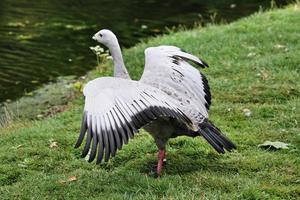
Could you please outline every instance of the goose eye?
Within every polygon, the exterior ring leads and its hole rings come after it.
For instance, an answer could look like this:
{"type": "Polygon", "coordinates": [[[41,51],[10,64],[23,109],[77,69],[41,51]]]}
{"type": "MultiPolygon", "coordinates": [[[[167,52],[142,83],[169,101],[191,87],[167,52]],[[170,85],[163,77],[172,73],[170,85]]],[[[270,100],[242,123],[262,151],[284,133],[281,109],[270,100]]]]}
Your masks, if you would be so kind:
{"type": "Polygon", "coordinates": [[[101,37],[104,35],[100,34],[98,35],[101,37]]]}

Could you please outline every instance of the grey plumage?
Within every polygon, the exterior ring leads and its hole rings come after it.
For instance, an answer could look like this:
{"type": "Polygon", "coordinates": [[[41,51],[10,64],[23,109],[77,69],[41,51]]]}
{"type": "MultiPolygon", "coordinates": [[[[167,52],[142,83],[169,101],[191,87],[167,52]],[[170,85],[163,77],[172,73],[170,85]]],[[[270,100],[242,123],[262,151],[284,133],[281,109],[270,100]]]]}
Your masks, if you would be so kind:
{"type": "Polygon", "coordinates": [[[208,120],[208,110],[211,103],[211,96],[208,82],[204,75],[191,65],[189,62],[195,63],[201,67],[209,67],[206,63],[195,56],[189,54],[174,46],[166,46],[150,47],[145,50],[145,67],[143,75],[139,81],[131,80],[123,62],[121,51],[115,35],[110,30],[100,30],[93,38],[107,46],[112,53],[114,64],[114,73],[115,77],[106,77],[98,78],[89,82],[84,89],[85,103],[82,123],[79,137],[75,147],[79,147],[83,141],[86,134],[86,143],[83,150],[82,156],[85,157],[90,149],[89,161],[96,159],[97,164],[101,162],[103,158],[106,162],[111,157],[115,156],[117,151],[121,149],[123,145],[128,143],[129,139],[133,138],[140,128],[144,127],[154,138],[157,145],[160,150],[165,150],[165,146],[169,138],[185,135],[193,137],[202,135],[219,153],[223,153],[237,147],[208,120]]]}

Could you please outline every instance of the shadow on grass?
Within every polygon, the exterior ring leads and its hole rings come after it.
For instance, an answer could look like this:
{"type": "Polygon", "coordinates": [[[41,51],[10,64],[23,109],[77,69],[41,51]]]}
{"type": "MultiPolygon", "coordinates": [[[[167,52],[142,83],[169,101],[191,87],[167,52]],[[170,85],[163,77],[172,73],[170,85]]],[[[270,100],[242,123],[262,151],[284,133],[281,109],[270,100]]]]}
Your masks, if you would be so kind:
{"type": "MultiPolygon", "coordinates": [[[[235,174],[238,172],[238,168],[236,164],[232,163],[234,160],[228,162],[227,158],[231,155],[230,151],[225,154],[219,154],[207,144],[199,138],[195,139],[186,137],[180,137],[175,139],[170,140],[167,150],[167,162],[162,172],[169,175],[187,174],[200,171],[205,172],[220,172],[228,174],[235,174]]],[[[122,169],[141,173],[147,175],[152,176],[156,170],[157,158],[157,148],[151,139],[150,140],[146,140],[149,136],[145,135],[145,136],[134,141],[133,142],[140,145],[131,144],[127,146],[122,150],[112,159],[108,163],[103,162],[99,167],[103,170],[110,172],[122,169]]]]}
{"type": "MultiPolygon", "coordinates": [[[[219,155],[213,152],[209,153],[196,151],[198,152],[188,153],[184,152],[180,152],[172,153],[167,156],[167,162],[164,167],[164,173],[171,175],[178,175],[178,174],[182,175],[200,171],[218,172],[222,172],[228,174],[234,173],[238,172],[238,169],[233,167],[230,163],[224,163],[221,161],[223,155],[219,155]]],[[[156,164],[156,160],[148,159],[140,168],[140,173],[145,173],[151,175],[155,169],[156,164]]]]}

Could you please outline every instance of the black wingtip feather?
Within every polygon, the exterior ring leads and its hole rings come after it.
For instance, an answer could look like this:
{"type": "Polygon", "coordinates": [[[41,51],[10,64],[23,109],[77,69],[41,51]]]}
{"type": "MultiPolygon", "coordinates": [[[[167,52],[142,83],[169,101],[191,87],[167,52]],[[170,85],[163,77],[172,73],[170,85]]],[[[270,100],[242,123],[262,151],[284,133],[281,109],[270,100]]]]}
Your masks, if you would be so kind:
{"type": "Polygon", "coordinates": [[[211,94],[210,89],[207,78],[206,77],[203,73],[200,72],[202,79],[203,89],[205,93],[205,96],[204,97],[207,103],[205,105],[208,110],[209,110],[209,108],[211,104],[211,94]]]}
{"type": "Polygon", "coordinates": [[[209,66],[204,60],[200,59],[202,62],[204,66],[208,68],[209,66]]]}
{"type": "Polygon", "coordinates": [[[92,138],[92,135],[91,126],[89,126],[87,132],[86,143],[82,152],[82,153],[81,157],[83,158],[87,156],[85,155],[87,155],[89,151],[92,138]]]}
{"type": "Polygon", "coordinates": [[[97,147],[98,143],[98,139],[97,135],[96,130],[92,128],[92,135],[93,139],[91,151],[89,157],[88,162],[91,162],[95,159],[96,155],[97,147]]]}
{"type": "Polygon", "coordinates": [[[98,138],[98,142],[99,144],[97,157],[96,164],[100,164],[103,158],[104,150],[103,136],[101,131],[100,129],[98,130],[97,128],[97,135],[99,136],[98,138]]]}
{"type": "Polygon", "coordinates": [[[85,111],[82,118],[82,123],[80,133],[76,143],[74,147],[74,148],[78,148],[81,145],[84,138],[85,134],[87,130],[87,115],[85,111]]]}
{"type": "MultiPolygon", "coordinates": [[[[194,60],[189,59],[182,57],[180,58],[184,58],[182,59],[187,60],[191,61],[197,65],[203,68],[207,67],[208,69],[209,66],[205,61],[199,58],[198,58],[201,62],[201,63],[194,60]]],[[[180,51],[185,53],[189,53],[188,52],[180,48],[180,51]]]]}

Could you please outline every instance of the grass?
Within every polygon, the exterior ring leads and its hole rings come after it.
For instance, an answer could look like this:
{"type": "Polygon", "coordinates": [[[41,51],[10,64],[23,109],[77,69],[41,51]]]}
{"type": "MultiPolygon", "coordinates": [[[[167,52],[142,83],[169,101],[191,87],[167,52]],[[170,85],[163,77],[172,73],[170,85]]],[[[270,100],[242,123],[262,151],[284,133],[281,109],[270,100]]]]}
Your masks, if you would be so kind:
{"type": "MultiPolygon", "coordinates": [[[[0,199],[203,199],[300,199],[300,137],[299,133],[300,113],[300,80],[299,76],[300,52],[300,10],[299,3],[286,8],[256,14],[228,25],[213,26],[175,33],[165,36],[154,38],[125,51],[125,60],[132,76],[137,80],[143,69],[143,50],[149,46],[163,44],[177,45],[188,51],[200,56],[210,64],[210,68],[202,70],[207,76],[212,89],[213,103],[209,117],[239,146],[236,152],[219,155],[201,138],[194,139],[183,137],[171,140],[168,149],[168,163],[162,177],[156,180],[148,175],[150,166],[156,162],[156,148],[152,138],[143,131],[110,161],[99,166],[91,164],[80,158],[81,149],[73,149],[80,125],[83,101],[79,97],[68,103],[66,111],[44,119],[35,121],[17,121],[0,130],[0,199]],[[256,146],[267,140],[280,141],[290,144],[289,149],[274,151],[263,150],[256,146]],[[244,115],[243,109],[249,109],[252,113],[249,118],[244,115]]],[[[111,63],[105,62],[101,74],[111,74],[111,63]]],[[[100,73],[93,71],[94,77],[100,73]]]]}

